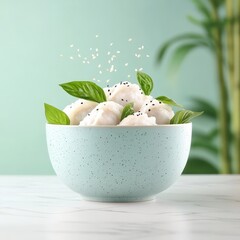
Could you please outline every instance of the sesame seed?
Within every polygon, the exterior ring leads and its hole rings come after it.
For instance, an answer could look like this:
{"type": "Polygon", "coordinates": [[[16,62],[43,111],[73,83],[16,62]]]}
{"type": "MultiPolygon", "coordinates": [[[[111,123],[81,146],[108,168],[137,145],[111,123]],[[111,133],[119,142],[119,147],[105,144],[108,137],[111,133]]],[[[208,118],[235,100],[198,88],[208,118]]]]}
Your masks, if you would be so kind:
{"type": "Polygon", "coordinates": [[[98,34],[94,36],[97,38],[100,36],[98,34]]]}
{"type": "Polygon", "coordinates": [[[109,51],[108,50],[107,55],[110,55],[112,53],[109,51]]]}
{"type": "Polygon", "coordinates": [[[121,51],[116,51],[117,54],[121,53],[119,52],[121,51]]]}
{"type": "Polygon", "coordinates": [[[151,56],[147,54],[146,57],[149,58],[151,56]]]}
{"type": "Polygon", "coordinates": [[[73,45],[72,43],[69,47],[71,48],[75,46],[73,45]]]}
{"type": "Polygon", "coordinates": [[[72,56],[68,57],[72,60],[74,59],[72,56]]]}
{"type": "Polygon", "coordinates": [[[101,68],[101,64],[100,65],[99,63],[98,68],[101,68]]]}
{"type": "Polygon", "coordinates": [[[110,43],[110,46],[113,46],[113,43],[110,43]]]}
{"type": "Polygon", "coordinates": [[[128,66],[128,63],[125,63],[125,66],[128,66]]]}
{"type": "Polygon", "coordinates": [[[60,57],[63,57],[63,54],[60,54],[60,57]]]}
{"type": "Polygon", "coordinates": [[[132,40],[132,38],[129,38],[128,41],[131,42],[132,40]]]}

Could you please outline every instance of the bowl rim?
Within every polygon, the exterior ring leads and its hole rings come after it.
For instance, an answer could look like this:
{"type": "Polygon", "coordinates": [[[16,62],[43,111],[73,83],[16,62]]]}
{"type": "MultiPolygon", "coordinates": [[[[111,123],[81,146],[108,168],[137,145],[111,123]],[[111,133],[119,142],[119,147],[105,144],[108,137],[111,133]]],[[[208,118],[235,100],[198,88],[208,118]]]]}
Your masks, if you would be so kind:
{"type": "Polygon", "coordinates": [[[46,123],[46,126],[58,127],[67,128],[110,128],[114,129],[125,128],[169,128],[185,126],[192,126],[192,122],[188,122],[190,123],[176,124],[163,124],[159,125],[139,126],[128,126],[110,125],[98,125],[90,126],[72,125],[68,125],[52,124],[46,123]]]}

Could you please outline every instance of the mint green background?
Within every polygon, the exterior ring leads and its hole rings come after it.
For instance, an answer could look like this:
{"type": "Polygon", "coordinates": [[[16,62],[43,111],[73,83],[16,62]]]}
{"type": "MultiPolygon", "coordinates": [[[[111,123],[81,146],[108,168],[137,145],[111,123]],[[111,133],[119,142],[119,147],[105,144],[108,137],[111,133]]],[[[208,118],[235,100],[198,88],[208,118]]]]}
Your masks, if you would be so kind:
{"type": "MultiPolygon", "coordinates": [[[[58,87],[59,83],[75,80],[90,79],[97,74],[97,68],[90,65],[85,67],[78,59],[70,60],[68,56],[73,56],[74,48],[68,47],[72,44],[81,50],[81,53],[88,54],[90,47],[97,47],[102,52],[108,52],[110,42],[114,42],[115,50],[120,50],[123,58],[131,65],[137,65],[136,59],[132,55],[128,40],[129,37],[133,38],[134,46],[143,44],[151,57],[142,60],[141,65],[147,73],[151,74],[155,80],[155,87],[153,95],[166,95],[187,106],[191,105],[190,96],[200,96],[215,102],[217,101],[213,59],[209,53],[202,49],[197,50],[186,59],[177,77],[173,80],[168,79],[166,60],[161,67],[155,65],[156,52],[162,42],[175,34],[195,29],[187,20],[186,16],[195,11],[190,1],[186,0],[98,0],[37,0],[33,1],[29,0],[16,1],[10,0],[0,0],[0,61],[1,65],[0,78],[1,83],[0,106],[1,111],[0,124],[0,174],[48,174],[53,172],[47,153],[45,137],[45,120],[43,108],[43,103],[46,102],[60,108],[75,100],[73,97],[67,95],[58,87]],[[100,38],[95,38],[95,34],[99,34],[100,38]],[[65,57],[60,57],[61,53],[65,57]]],[[[128,71],[124,68],[113,74],[110,84],[125,80],[128,73],[134,74],[134,67],[128,71]]],[[[104,87],[107,84],[103,81],[98,84],[104,87]]],[[[105,59],[100,57],[99,63],[105,59]]],[[[130,81],[135,82],[134,77],[130,81]]]]}

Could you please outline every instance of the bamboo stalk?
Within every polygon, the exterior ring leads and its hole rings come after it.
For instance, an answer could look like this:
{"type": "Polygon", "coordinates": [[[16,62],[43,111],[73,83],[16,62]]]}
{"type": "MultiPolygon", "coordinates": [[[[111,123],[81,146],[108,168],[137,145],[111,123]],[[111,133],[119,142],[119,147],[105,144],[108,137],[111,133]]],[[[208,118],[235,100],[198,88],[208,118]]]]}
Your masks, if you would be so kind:
{"type": "MultiPolygon", "coordinates": [[[[221,161],[221,172],[225,174],[229,173],[231,172],[230,161],[230,153],[229,149],[228,132],[229,132],[228,128],[228,96],[226,82],[224,76],[223,58],[224,58],[223,54],[222,33],[220,27],[216,27],[218,28],[213,28],[213,34],[216,47],[216,56],[218,75],[219,86],[220,100],[220,110],[219,114],[220,126],[220,139],[221,143],[220,150],[221,157],[220,155],[221,161]]],[[[219,22],[219,16],[217,7],[214,0],[211,1],[212,4],[213,10],[213,19],[217,22],[219,22]]]]}
{"type": "Polygon", "coordinates": [[[234,59],[235,63],[234,76],[235,81],[233,93],[233,110],[234,126],[233,124],[234,132],[233,130],[234,138],[234,156],[235,160],[237,163],[237,173],[240,173],[240,0],[236,0],[236,7],[235,5],[236,12],[235,17],[236,15],[236,20],[234,26],[234,59]]]}

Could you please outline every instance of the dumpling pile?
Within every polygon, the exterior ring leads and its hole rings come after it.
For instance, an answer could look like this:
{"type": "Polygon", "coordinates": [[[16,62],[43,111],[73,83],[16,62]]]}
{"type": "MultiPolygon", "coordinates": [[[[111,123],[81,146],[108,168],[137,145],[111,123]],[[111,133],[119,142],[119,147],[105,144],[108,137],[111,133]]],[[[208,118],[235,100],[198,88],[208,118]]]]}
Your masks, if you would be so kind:
{"type": "Polygon", "coordinates": [[[107,101],[99,103],[83,99],[79,99],[75,102],[65,107],[63,111],[66,113],[70,120],[71,125],[89,126],[106,125],[133,126],[146,126],[162,124],[169,124],[171,119],[174,115],[172,108],[168,105],[162,102],[155,99],[151,96],[145,95],[143,91],[138,84],[134,84],[127,82],[122,82],[111,87],[103,88],[107,101]],[[132,103],[132,113],[122,119],[123,110],[126,105],[129,105],[129,103],[132,103]]]}
{"type": "Polygon", "coordinates": [[[137,79],[139,84],[133,84],[127,81],[118,83],[113,86],[108,86],[103,89],[95,83],[90,81],[76,81],[59,84],[70,95],[78,98],[78,100],[67,106],[62,110],[46,103],[44,104],[45,110],[45,114],[48,124],[68,125],[91,126],[153,126],[167,124],[179,124],[188,123],[194,118],[201,115],[204,112],[195,112],[183,109],[174,113],[171,106],[182,108],[184,108],[173,100],[165,96],[159,96],[155,98],[150,95],[153,89],[153,80],[148,74],[138,71],[137,72],[137,79]]]}

